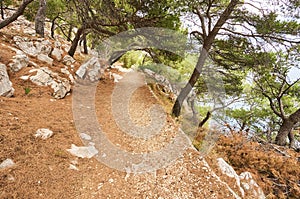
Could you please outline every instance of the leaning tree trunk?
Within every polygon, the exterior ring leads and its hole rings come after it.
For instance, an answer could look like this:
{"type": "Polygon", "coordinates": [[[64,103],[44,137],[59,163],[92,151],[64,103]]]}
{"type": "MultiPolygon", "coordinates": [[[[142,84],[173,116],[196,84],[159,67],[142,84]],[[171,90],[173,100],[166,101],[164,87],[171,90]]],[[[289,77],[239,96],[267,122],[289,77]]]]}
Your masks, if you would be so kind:
{"type": "Polygon", "coordinates": [[[40,0],[39,8],[35,18],[35,29],[36,33],[42,37],[44,37],[44,29],[45,23],[46,7],[46,0],[40,0]]]}
{"type": "Polygon", "coordinates": [[[77,32],[71,46],[70,50],[68,52],[69,55],[73,57],[75,53],[80,39],[82,34],[83,34],[83,33],[85,29],[84,27],[80,27],[77,31],[77,32]]]}
{"type": "Polygon", "coordinates": [[[289,137],[290,144],[293,144],[294,140],[292,139],[294,138],[293,135],[291,135],[293,127],[299,122],[300,122],[300,107],[299,109],[288,117],[289,118],[284,119],[282,125],[281,125],[278,133],[275,140],[275,143],[282,146],[286,145],[286,138],[289,137]]]}
{"type": "Polygon", "coordinates": [[[22,4],[19,7],[15,13],[11,16],[0,22],[0,29],[1,29],[17,19],[18,17],[22,15],[24,11],[28,4],[29,4],[34,0],[23,0],[22,4]]]}
{"type": "Polygon", "coordinates": [[[209,111],[208,111],[204,119],[199,123],[198,128],[202,128],[207,121],[208,121],[211,116],[211,112],[209,111]]]}
{"type": "MultiPolygon", "coordinates": [[[[172,110],[172,115],[176,117],[180,116],[181,109],[183,102],[194,86],[197,81],[199,77],[210,49],[214,40],[220,29],[228,19],[236,6],[239,2],[239,0],[231,0],[229,4],[222,14],[221,15],[214,27],[209,33],[207,36],[203,32],[204,38],[204,42],[198,61],[189,81],[186,85],[180,92],[176,100],[172,110]]],[[[204,25],[206,24],[201,24],[204,25]]]]}
{"type": "MultiPolygon", "coordinates": [[[[189,81],[186,85],[180,92],[176,100],[172,110],[172,114],[176,117],[177,117],[180,115],[181,109],[183,102],[194,86],[197,81],[199,77],[201,72],[204,65],[205,59],[206,61],[207,53],[208,51],[203,47],[199,58],[196,66],[189,81]]],[[[208,49],[210,49],[211,45],[206,48],[208,49]]]]}

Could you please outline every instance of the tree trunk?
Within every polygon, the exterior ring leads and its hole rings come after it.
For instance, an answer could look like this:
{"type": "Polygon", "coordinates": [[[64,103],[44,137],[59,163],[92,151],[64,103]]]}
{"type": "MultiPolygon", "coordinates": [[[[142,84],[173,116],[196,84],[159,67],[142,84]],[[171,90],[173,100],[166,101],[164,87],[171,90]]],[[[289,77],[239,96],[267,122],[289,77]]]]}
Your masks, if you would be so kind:
{"type": "Polygon", "coordinates": [[[198,61],[189,81],[186,85],[180,92],[176,100],[172,110],[172,115],[176,117],[180,115],[183,102],[194,86],[198,79],[202,70],[209,51],[215,38],[218,33],[220,29],[228,19],[233,11],[235,7],[239,2],[239,0],[231,0],[229,4],[225,10],[223,12],[214,27],[209,33],[207,36],[203,32],[204,36],[204,42],[198,61]]]}
{"type": "Polygon", "coordinates": [[[69,55],[73,57],[76,51],[78,44],[79,41],[81,36],[83,33],[85,29],[84,27],[80,27],[77,31],[77,32],[71,46],[70,50],[68,52],[69,55]]]}
{"type": "Polygon", "coordinates": [[[67,37],[67,41],[71,41],[71,37],[73,28],[73,25],[70,25],[67,37]]]}
{"type": "Polygon", "coordinates": [[[292,142],[294,142],[293,138],[292,132],[291,132],[293,128],[300,120],[300,109],[298,109],[298,110],[289,116],[288,118],[284,119],[282,125],[281,125],[278,133],[275,140],[275,143],[282,146],[286,145],[286,138],[289,137],[290,144],[292,144],[292,142]]]}
{"type": "MultiPolygon", "coordinates": [[[[203,47],[199,58],[196,66],[193,72],[189,81],[186,85],[180,92],[176,100],[172,110],[172,115],[176,117],[177,117],[180,115],[183,102],[194,86],[198,79],[202,70],[205,61],[208,54],[206,49],[203,47]]],[[[210,46],[205,47],[208,49],[210,49],[211,44],[210,46]]]]}
{"type": "Polygon", "coordinates": [[[83,43],[83,46],[84,52],[82,53],[87,54],[88,54],[87,39],[86,38],[87,34],[85,33],[84,32],[80,40],[79,45],[80,47],[83,43]]]}
{"type": "Polygon", "coordinates": [[[45,23],[46,7],[46,0],[40,0],[40,3],[38,11],[35,18],[35,29],[36,33],[42,37],[44,37],[44,29],[45,23]]]}
{"type": "Polygon", "coordinates": [[[58,17],[57,15],[56,17],[54,17],[51,23],[51,38],[54,38],[55,30],[55,22],[58,17]]]}
{"type": "Polygon", "coordinates": [[[84,34],[83,40],[84,54],[88,54],[87,40],[86,36],[88,35],[86,34],[84,34]]]}
{"type": "Polygon", "coordinates": [[[22,4],[19,7],[15,13],[11,16],[0,22],[0,29],[1,29],[17,19],[18,17],[22,15],[24,11],[28,4],[29,4],[34,0],[23,0],[22,4]]]}
{"type": "Polygon", "coordinates": [[[4,11],[3,8],[4,10],[3,5],[3,0],[0,0],[1,14],[1,18],[4,19],[4,11]]]}
{"type": "Polygon", "coordinates": [[[208,111],[205,118],[200,122],[198,127],[200,128],[204,126],[203,125],[207,122],[211,115],[211,113],[212,112],[208,111]]]}

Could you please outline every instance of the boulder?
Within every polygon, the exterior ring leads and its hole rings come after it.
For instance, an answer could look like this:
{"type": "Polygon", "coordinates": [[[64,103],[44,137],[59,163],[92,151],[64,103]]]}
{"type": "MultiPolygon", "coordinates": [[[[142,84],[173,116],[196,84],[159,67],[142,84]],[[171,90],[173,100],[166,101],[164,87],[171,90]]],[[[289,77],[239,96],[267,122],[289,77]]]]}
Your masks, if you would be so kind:
{"type": "Polygon", "coordinates": [[[75,63],[75,59],[69,55],[65,55],[67,56],[64,56],[62,61],[63,63],[64,64],[68,66],[72,65],[71,64],[75,63]]]}
{"type": "Polygon", "coordinates": [[[81,78],[80,79],[92,81],[93,82],[99,80],[99,77],[100,79],[102,73],[104,72],[105,66],[100,64],[100,60],[96,57],[93,57],[90,59],[79,67],[79,68],[76,72],[77,77],[81,78]]]}
{"type": "Polygon", "coordinates": [[[251,173],[247,172],[244,172],[239,175],[241,176],[237,175],[237,174],[233,168],[222,158],[219,158],[217,159],[218,165],[222,173],[231,178],[234,178],[235,180],[235,184],[238,188],[241,194],[242,198],[246,197],[247,198],[256,198],[261,199],[265,198],[265,196],[261,188],[260,188],[252,177],[251,173]]]}
{"type": "Polygon", "coordinates": [[[49,55],[43,54],[38,54],[37,57],[38,60],[45,62],[50,65],[54,64],[53,63],[53,59],[48,56],[49,55]]]}
{"type": "Polygon", "coordinates": [[[51,87],[54,91],[52,95],[53,95],[53,97],[57,99],[61,99],[63,98],[70,92],[71,88],[70,82],[66,79],[61,77],[56,73],[53,72],[49,69],[45,67],[43,67],[43,68],[31,70],[30,72],[36,72],[38,73],[34,76],[31,76],[30,79],[32,82],[38,85],[43,86],[51,86],[51,87]]]}
{"type": "Polygon", "coordinates": [[[17,51],[17,54],[14,56],[13,57],[12,61],[9,65],[10,69],[15,72],[17,72],[23,68],[28,66],[29,62],[29,60],[28,56],[21,51],[17,51]]]}
{"type": "Polygon", "coordinates": [[[26,37],[15,36],[13,39],[18,47],[25,53],[27,54],[35,57],[39,55],[40,54],[46,55],[50,55],[52,48],[51,42],[42,38],[43,39],[38,39],[37,41],[33,41],[29,39],[26,37]]]}
{"type": "Polygon", "coordinates": [[[265,196],[262,190],[255,181],[252,176],[250,172],[244,172],[240,174],[239,179],[240,177],[240,182],[241,186],[245,191],[247,196],[250,196],[254,198],[260,199],[264,199],[265,197],[265,196]]]}
{"type": "Polygon", "coordinates": [[[60,49],[58,48],[54,48],[52,52],[51,51],[51,56],[57,60],[57,61],[61,61],[62,57],[62,53],[60,49]]]}
{"type": "Polygon", "coordinates": [[[50,75],[53,75],[53,72],[47,68],[45,67],[43,67],[39,69],[34,69],[29,71],[32,72],[37,72],[35,76],[31,76],[30,79],[32,82],[40,86],[46,86],[51,85],[51,84],[53,80],[53,76],[50,75]]]}
{"type": "Polygon", "coordinates": [[[42,39],[41,41],[35,41],[35,45],[37,50],[39,54],[50,55],[50,54],[52,50],[51,42],[47,40],[42,39]]]}
{"type": "Polygon", "coordinates": [[[236,185],[237,185],[242,196],[243,198],[245,194],[245,193],[243,189],[240,184],[240,180],[239,177],[233,168],[222,158],[219,158],[217,159],[218,165],[222,173],[231,178],[234,178],[236,181],[236,185]]]}
{"type": "Polygon", "coordinates": [[[61,99],[65,97],[70,91],[71,90],[71,86],[68,80],[64,79],[60,79],[60,80],[53,81],[51,85],[51,87],[54,91],[53,93],[53,97],[57,99],[61,99]]]}
{"type": "Polygon", "coordinates": [[[36,57],[39,53],[39,52],[35,46],[34,45],[32,41],[27,41],[29,42],[23,41],[19,42],[16,42],[17,46],[24,52],[29,55],[36,57]]]}
{"type": "Polygon", "coordinates": [[[10,80],[9,81],[9,77],[7,71],[6,65],[0,63],[0,96],[9,97],[13,96],[14,92],[14,87],[13,89],[12,84],[10,80]]]}

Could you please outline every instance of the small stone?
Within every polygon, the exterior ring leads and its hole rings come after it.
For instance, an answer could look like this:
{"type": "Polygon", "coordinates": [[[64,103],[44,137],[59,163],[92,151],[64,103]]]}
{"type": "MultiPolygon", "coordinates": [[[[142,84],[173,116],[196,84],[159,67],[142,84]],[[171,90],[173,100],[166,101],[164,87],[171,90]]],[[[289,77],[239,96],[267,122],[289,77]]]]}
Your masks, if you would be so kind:
{"type": "Polygon", "coordinates": [[[104,184],[103,183],[99,183],[97,188],[98,190],[102,188],[104,184]]]}
{"type": "Polygon", "coordinates": [[[30,76],[21,76],[20,79],[24,80],[24,81],[28,80],[30,76]]]}
{"type": "Polygon", "coordinates": [[[50,129],[40,128],[42,129],[38,129],[36,132],[35,137],[44,139],[44,140],[49,138],[53,135],[53,131],[49,130],[50,129]]]}
{"type": "Polygon", "coordinates": [[[9,159],[9,158],[5,160],[0,164],[0,169],[7,168],[14,166],[15,164],[12,159],[9,159]]]}
{"type": "Polygon", "coordinates": [[[77,170],[78,171],[79,170],[75,165],[71,164],[69,166],[70,171],[71,170],[77,170]]]}
{"type": "Polygon", "coordinates": [[[72,144],[71,147],[71,149],[67,149],[67,151],[71,153],[73,155],[77,157],[84,158],[91,158],[98,153],[98,151],[94,146],[82,147],[77,147],[76,145],[72,144]]]}

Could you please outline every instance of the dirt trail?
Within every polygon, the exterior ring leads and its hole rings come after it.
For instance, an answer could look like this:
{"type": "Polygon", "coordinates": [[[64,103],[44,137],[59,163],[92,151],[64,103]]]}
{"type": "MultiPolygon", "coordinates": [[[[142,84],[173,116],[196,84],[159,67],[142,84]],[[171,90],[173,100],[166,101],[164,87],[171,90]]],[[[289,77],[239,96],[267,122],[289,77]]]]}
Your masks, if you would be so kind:
{"type": "MultiPolygon", "coordinates": [[[[175,162],[165,168],[153,172],[135,175],[113,169],[99,162],[96,158],[86,159],[76,158],[66,151],[73,144],[83,146],[73,120],[72,103],[72,95],[60,100],[52,100],[46,89],[40,89],[37,96],[34,91],[31,95],[20,95],[21,89],[16,85],[16,96],[12,98],[0,98],[0,117],[1,121],[0,128],[0,161],[10,157],[16,163],[15,167],[0,170],[0,198],[229,198],[233,197],[225,185],[220,182],[217,177],[213,175],[208,166],[194,149],[189,149],[175,162]],[[46,140],[37,139],[33,135],[38,128],[48,128],[54,131],[54,136],[46,140]],[[75,165],[79,170],[69,170],[70,164],[75,165]]],[[[110,142],[122,149],[132,152],[147,152],[159,149],[171,141],[176,135],[176,123],[167,115],[165,124],[161,134],[148,139],[135,139],[121,131],[113,119],[111,98],[116,85],[108,74],[99,82],[96,88],[95,101],[96,116],[102,130],[110,142]]],[[[141,125],[149,123],[150,116],[149,109],[150,105],[159,103],[147,86],[142,86],[133,93],[130,100],[129,113],[134,122],[141,125]]]]}

